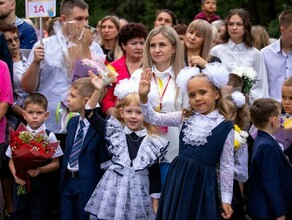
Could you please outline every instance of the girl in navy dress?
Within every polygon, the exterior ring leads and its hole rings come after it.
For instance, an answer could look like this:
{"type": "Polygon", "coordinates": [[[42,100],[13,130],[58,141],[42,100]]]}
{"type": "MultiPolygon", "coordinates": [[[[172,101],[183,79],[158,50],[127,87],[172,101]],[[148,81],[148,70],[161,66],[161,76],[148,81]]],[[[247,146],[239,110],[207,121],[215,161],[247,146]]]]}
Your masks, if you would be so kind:
{"type": "Polygon", "coordinates": [[[133,219],[154,220],[157,211],[161,185],[160,178],[160,173],[158,163],[159,158],[165,155],[167,147],[170,142],[156,135],[154,127],[144,123],[144,118],[139,103],[138,84],[134,85],[134,81],[127,79],[121,80],[115,89],[115,94],[118,98],[119,106],[116,111],[117,115],[120,120],[112,116],[105,121],[98,113],[96,106],[100,96],[100,92],[103,87],[102,80],[92,73],[90,74],[95,90],[86,107],[91,109],[86,111],[86,116],[91,124],[100,134],[104,136],[108,144],[108,149],[112,156],[111,161],[102,165],[107,170],[98,184],[87,204],[84,210],[91,214],[90,219],[133,219]]]}
{"type": "Polygon", "coordinates": [[[147,96],[150,90],[151,69],[145,71],[141,77],[139,88],[141,106],[145,119],[148,123],[163,126],[181,126],[180,138],[179,154],[172,162],[160,200],[158,211],[156,219],[170,220],[175,219],[185,220],[192,219],[200,220],[205,219],[211,220],[219,219],[221,214],[224,218],[229,219],[233,211],[231,205],[233,188],[234,168],[234,134],[233,125],[231,121],[226,120],[227,114],[221,94],[220,88],[228,83],[228,71],[222,64],[216,63],[206,65],[205,69],[201,73],[197,67],[188,67],[182,70],[177,79],[178,85],[187,91],[189,98],[190,109],[181,112],[159,113],[155,112],[149,104],[147,96]],[[216,173],[216,166],[220,164],[220,194],[219,192],[218,181],[216,173]]]}

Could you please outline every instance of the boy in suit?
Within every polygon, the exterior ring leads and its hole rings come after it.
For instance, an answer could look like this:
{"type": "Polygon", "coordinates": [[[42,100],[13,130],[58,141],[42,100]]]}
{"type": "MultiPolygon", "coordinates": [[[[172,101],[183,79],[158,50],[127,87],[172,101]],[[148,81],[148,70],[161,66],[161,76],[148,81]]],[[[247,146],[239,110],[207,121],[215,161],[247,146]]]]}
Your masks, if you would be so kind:
{"type": "Polygon", "coordinates": [[[80,115],[72,118],[69,122],[67,128],[67,134],[66,145],[61,168],[60,186],[61,194],[61,206],[60,204],[61,219],[66,220],[72,220],[76,219],[80,220],[85,219],[89,219],[89,215],[84,210],[85,206],[102,175],[102,170],[99,168],[101,163],[110,159],[102,137],[97,133],[84,116],[86,103],[90,98],[94,90],[89,78],[80,78],[72,83],[67,101],[68,101],[68,107],[70,111],[79,113],[80,115]]]}
{"type": "Polygon", "coordinates": [[[291,192],[292,182],[292,169],[290,164],[281,147],[275,139],[274,134],[279,130],[281,121],[281,104],[270,98],[262,98],[255,101],[251,107],[251,118],[253,123],[258,130],[257,136],[254,142],[251,161],[247,208],[247,212],[253,220],[266,219],[289,219],[288,211],[291,210],[292,190],[291,192]]]}

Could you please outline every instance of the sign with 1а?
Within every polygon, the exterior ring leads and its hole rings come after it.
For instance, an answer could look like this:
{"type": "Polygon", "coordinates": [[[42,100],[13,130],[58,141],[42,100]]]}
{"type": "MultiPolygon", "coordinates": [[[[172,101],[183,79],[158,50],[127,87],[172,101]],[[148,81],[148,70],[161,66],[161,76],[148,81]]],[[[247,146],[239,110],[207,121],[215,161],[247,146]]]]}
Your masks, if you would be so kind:
{"type": "Polygon", "coordinates": [[[56,0],[26,0],[26,18],[46,17],[55,17],[56,15],[56,0]]]}

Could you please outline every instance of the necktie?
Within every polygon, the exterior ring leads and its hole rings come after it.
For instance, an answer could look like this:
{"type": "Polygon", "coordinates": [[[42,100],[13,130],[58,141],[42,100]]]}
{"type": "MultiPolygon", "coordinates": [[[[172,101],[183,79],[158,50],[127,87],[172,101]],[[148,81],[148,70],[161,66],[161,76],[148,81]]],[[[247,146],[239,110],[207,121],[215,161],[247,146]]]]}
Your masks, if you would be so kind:
{"type": "Polygon", "coordinates": [[[79,129],[73,145],[71,151],[71,153],[69,159],[69,164],[72,168],[73,167],[77,164],[78,160],[78,159],[82,145],[84,137],[84,133],[83,129],[85,125],[83,121],[84,120],[81,120],[79,125],[79,129]]]}

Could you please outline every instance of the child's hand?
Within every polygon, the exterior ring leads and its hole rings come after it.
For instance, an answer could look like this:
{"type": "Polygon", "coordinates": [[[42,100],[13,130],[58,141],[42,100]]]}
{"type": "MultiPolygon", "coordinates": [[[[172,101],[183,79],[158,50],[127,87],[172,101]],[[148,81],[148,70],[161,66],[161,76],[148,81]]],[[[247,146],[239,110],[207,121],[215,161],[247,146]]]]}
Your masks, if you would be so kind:
{"type": "Polygon", "coordinates": [[[19,178],[15,175],[13,175],[16,183],[20,185],[25,185],[26,183],[26,181],[19,178]]]}
{"type": "Polygon", "coordinates": [[[31,177],[35,177],[39,175],[40,171],[39,169],[30,169],[32,170],[28,170],[27,172],[31,177]]]}
{"type": "Polygon", "coordinates": [[[140,82],[139,84],[139,88],[140,102],[143,103],[147,103],[147,95],[149,94],[151,86],[151,80],[152,72],[151,68],[147,68],[146,71],[141,74],[140,82]]]}
{"type": "Polygon", "coordinates": [[[230,204],[226,203],[222,203],[222,207],[223,211],[221,214],[224,219],[230,219],[233,213],[233,210],[230,204]]]}
{"type": "Polygon", "coordinates": [[[92,84],[96,90],[101,91],[103,89],[104,85],[103,80],[101,75],[98,76],[94,74],[90,69],[88,72],[88,73],[90,80],[92,84]]]}

